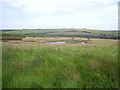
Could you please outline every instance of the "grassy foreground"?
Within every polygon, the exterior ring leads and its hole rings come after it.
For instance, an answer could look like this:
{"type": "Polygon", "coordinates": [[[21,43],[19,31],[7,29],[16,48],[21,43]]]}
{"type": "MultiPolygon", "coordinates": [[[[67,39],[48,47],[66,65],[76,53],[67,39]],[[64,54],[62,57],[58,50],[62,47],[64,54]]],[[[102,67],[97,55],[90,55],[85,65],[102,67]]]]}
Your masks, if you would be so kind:
{"type": "Polygon", "coordinates": [[[3,80],[2,85],[3,83],[3,88],[117,88],[118,86],[118,48],[115,44],[115,46],[107,46],[81,45],[3,45],[2,63],[3,69],[3,74],[2,76],[3,80]]]}

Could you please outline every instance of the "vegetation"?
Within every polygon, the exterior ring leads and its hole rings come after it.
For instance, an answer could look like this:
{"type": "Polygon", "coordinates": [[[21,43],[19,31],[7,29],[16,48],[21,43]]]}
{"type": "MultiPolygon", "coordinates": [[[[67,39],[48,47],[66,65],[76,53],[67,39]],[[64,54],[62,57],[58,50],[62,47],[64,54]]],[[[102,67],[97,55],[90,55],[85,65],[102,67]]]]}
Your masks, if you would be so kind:
{"type": "Polygon", "coordinates": [[[116,40],[93,40],[92,39],[91,44],[79,45],[36,45],[30,44],[32,45],[22,44],[17,45],[11,44],[4,44],[2,48],[3,50],[2,59],[3,57],[2,65],[3,63],[3,74],[2,76],[3,80],[2,85],[3,83],[3,88],[118,88],[118,45],[116,40]]]}
{"type": "Polygon", "coordinates": [[[118,47],[119,31],[102,31],[83,29],[38,29],[36,30],[8,30],[0,32],[2,41],[3,41],[2,48],[2,87],[5,88],[118,88],[118,81],[120,78],[118,78],[118,69],[120,66],[118,66],[118,47]],[[48,42],[53,42],[56,41],[65,41],[67,42],[64,44],[52,45],[41,44],[41,43],[48,42]],[[85,43],[80,43],[80,42],[84,42],[85,43]]]}
{"type": "Polygon", "coordinates": [[[119,39],[118,34],[119,31],[106,31],[96,30],[80,29],[37,29],[29,30],[25,29],[27,30],[15,30],[11,31],[11,30],[9,31],[7,30],[1,33],[3,33],[3,38],[5,34],[9,34],[15,36],[13,35],[18,35],[24,37],[29,37],[27,36],[34,37],[76,37],[89,38],[93,38],[108,39],[119,39]]]}
{"type": "Polygon", "coordinates": [[[18,34],[9,34],[3,33],[2,36],[2,40],[22,40],[23,36],[18,34]]]}

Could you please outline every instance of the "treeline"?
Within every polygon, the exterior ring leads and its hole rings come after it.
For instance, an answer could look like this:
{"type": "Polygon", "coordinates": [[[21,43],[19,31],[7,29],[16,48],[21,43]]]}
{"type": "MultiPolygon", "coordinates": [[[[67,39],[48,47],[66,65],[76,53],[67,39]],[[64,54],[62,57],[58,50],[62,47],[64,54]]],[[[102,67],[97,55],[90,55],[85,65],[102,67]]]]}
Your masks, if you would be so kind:
{"type": "Polygon", "coordinates": [[[25,36],[22,35],[16,34],[8,34],[4,33],[3,32],[2,37],[1,39],[4,40],[23,40],[21,39],[25,36]]]}
{"type": "Polygon", "coordinates": [[[52,34],[49,32],[45,32],[43,33],[35,33],[21,34],[11,34],[3,33],[2,36],[2,40],[22,40],[22,38],[27,37],[75,37],[88,38],[93,38],[106,39],[120,39],[120,36],[119,35],[109,34],[95,34],[94,32],[94,35],[87,34],[86,36],[86,34],[76,35],[70,35],[56,34],[52,34]]]}
{"type": "Polygon", "coordinates": [[[28,36],[29,38],[29,36],[32,37],[45,37],[50,36],[50,34],[46,32],[44,33],[34,33],[24,34],[24,37],[28,36]]]}
{"type": "Polygon", "coordinates": [[[55,36],[60,37],[75,37],[88,38],[93,38],[106,39],[120,39],[120,36],[111,34],[103,34],[89,35],[83,35],[85,34],[81,35],[83,34],[79,35],[63,35],[61,34],[62,35],[58,34],[42,33],[30,33],[28,34],[24,34],[24,36],[37,37],[57,37],[55,36]]]}
{"type": "MultiPolygon", "coordinates": [[[[76,37],[89,38],[93,38],[106,39],[120,39],[120,37],[114,36],[106,36],[108,35],[104,36],[101,36],[97,35],[99,36],[93,35],[56,35],[54,36],[62,37],[76,37]]],[[[53,36],[55,35],[51,35],[53,36]]]]}

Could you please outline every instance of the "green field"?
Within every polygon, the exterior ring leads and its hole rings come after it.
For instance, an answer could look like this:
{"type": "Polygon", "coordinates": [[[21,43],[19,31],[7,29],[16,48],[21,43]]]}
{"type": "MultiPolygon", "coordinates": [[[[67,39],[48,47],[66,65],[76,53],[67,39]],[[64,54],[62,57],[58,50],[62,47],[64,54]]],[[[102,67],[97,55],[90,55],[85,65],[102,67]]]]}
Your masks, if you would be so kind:
{"type": "Polygon", "coordinates": [[[18,30],[8,31],[10,30],[6,31],[5,30],[1,33],[4,34],[1,36],[5,37],[7,36],[18,37],[16,36],[21,37],[28,37],[26,36],[34,37],[32,36],[37,37],[76,37],[89,38],[87,37],[91,38],[95,38],[108,39],[116,39],[120,38],[118,36],[118,32],[120,31],[111,31],[99,30],[83,29],[26,29],[24,30],[18,30]]]}
{"type": "Polygon", "coordinates": [[[73,31],[85,31],[95,33],[104,33],[105,35],[105,33],[109,34],[113,33],[116,34],[119,32],[117,31],[111,31],[99,30],[85,29],[22,29],[24,30],[19,29],[18,30],[8,31],[7,31],[3,33],[17,34],[24,34],[35,33],[39,33],[52,32],[60,32],[73,31]]]}
{"type": "Polygon", "coordinates": [[[15,44],[3,43],[2,50],[2,70],[3,68],[2,77],[3,80],[2,83],[3,88],[118,88],[118,44],[117,40],[101,40],[97,39],[99,40],[91,40],[91,42],[86,44],[67,44],[55,45],[25,44],[15,44]]]}

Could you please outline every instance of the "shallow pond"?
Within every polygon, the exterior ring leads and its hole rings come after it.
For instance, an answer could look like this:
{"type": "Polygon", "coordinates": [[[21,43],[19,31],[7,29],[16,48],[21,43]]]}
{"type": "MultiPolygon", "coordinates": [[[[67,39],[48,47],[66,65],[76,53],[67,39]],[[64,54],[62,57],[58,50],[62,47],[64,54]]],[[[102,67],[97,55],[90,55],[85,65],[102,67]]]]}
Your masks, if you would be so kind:
{"type": "Polygon", "coordinates": [[[42,43],[43,44],[59,44],[72,43],[76,43],[77,42],[78,43],[85,44],[85,42],[73,41],[58,41],[54,42],[50,42],[42,43]]]}
{"type": "Polygon", "coordinates": [[[67,42],[63,41],[58,41],[56,42],[47,42],[42,44],[63,44],[67,42]]]}

